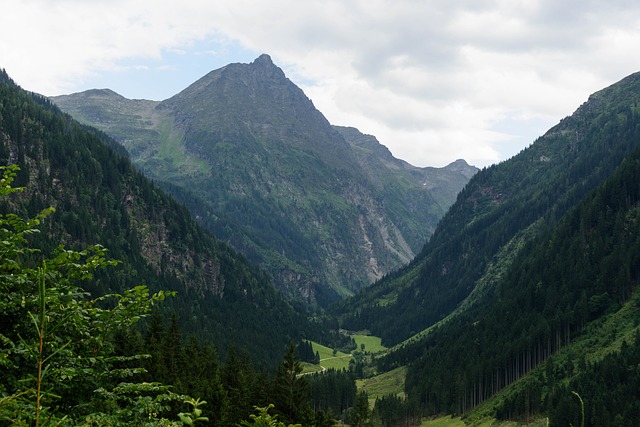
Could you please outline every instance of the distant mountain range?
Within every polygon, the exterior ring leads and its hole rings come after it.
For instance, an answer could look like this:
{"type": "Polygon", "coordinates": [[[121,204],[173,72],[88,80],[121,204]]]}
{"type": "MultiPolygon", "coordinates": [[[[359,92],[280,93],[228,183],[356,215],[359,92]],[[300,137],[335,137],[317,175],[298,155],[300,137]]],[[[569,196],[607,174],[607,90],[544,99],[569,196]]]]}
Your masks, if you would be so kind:
{"type": "Polygon", "coordinates": [[[443,168],[418,168],[396,158],[372,136],[364,135],[354,128],[332,126],[298,87],[289,80],[267,55],[262,55],[250,64],[231,64],[211,72],[176,95],[164,101],[129,100],[108,89],[96,90],[51,98],[59,107],[81,122],[98,128],[113,137],[125,147],[133,161],[144,173],[186,206],[202,225],[270,273],[276,285],[290,295],[315,305],[324,306],[369,284],[410,261],[430,236],[439,220],[477,169],[459,160],[443,168]]]}

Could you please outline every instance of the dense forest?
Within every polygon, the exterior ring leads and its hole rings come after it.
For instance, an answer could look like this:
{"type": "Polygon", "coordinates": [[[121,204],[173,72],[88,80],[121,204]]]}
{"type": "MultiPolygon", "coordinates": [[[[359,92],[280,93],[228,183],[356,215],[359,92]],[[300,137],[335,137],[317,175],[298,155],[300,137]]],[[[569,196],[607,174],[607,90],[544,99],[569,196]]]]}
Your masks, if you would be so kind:
{"type": "MultiPolygon", "coordinates": [[[[406,387],[410,395],[417,396],[428,412],[463,413],[519,379],[563,348],[590,331],[590,323],[618,310],[628,302],[640,280],[640,223],[638,219],[640,203],[640,154],[624,161],[612,178],[567,215],[559,226],[527,245],[517,258],[489,302],[479,304],[431,333],[424,342],[398,352],[383,363],[391,363],[397,357],[418,358],[408,371],[406,387]]],[[[541,408],[546,383],[527,389],[527,404],[519,407],[519,411],[532,413],[541,408]]],[[[513,405],[509,410],[500,409],[499,414],[522,415],[513,405]]],[[[636,371],[634,365],[627,365],[630,373],[636,371]]],[[[637,309],[638,297],[630,302],[637,309]]],[[[636,316],[632,320],[637,326],[640,317],[636,316]]],[[[606,395],[609,389],[603,388],[599,392],[606,395]]],[[[626,397],[632,400],[636,394],[632,393],[626,397]]],[[[635,339],[628,344],[636,348],[635,339]]]]}

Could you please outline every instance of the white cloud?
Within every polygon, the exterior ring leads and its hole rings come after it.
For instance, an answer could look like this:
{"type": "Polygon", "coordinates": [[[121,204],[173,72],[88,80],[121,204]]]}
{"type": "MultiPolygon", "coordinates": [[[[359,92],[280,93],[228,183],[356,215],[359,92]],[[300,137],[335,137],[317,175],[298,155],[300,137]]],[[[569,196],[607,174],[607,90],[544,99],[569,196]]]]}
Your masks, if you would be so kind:
{"type": "MultiPolygon", "coordinates": [[[[416,165],[442,165],[461,157],[480,166],[498,161],[518,151],[583,102],[589,94],[639,69],[640,57],[636,54],[640,41],[640,4],[630,0],[477,0],[416,2],[409,0],[311,1],[187,0],[177,3],[146,0],[10,0],[2,8],[9,13],[0,28],[0,65],[25,88],[49,95],[79,90],[100,77],[102,82],[126,72],[150,73],[160,70],[177,85],[188,61],[200,61],[200,68],[190,67],[192,73],[222,58],[231,58],[239,45],[247,52],[268,52],[294,82],[300,85],[332,123],[357,126],[364,132],[376,135],[396,155],[416,165]]],[[[191,80],[181,82],[183,88],[199,76],[188,75],[191,80]]]]}

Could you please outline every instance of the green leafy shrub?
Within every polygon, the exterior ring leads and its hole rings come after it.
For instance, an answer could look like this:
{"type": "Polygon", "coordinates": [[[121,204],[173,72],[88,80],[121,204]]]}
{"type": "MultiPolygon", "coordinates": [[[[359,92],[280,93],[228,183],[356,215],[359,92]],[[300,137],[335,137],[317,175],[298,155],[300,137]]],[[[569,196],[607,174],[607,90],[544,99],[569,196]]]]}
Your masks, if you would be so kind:
{"type": "MultiPolygon", "coordinates": [[[[135,382],[135,376],[145,371],[135,366],[145,355],[120,356],[115,353],[114,337],[119,331],[128,330],[149,313],[151,307],[174,293],[161,291],[151,295],[146,286],[137,286],[122,293],[93,298],[79,285],[91,279],[96,270],[116,265],[117,261],[107,260],[107,249],[97,244],[79,252],[60,247],[49,257],[30,245],[30,236],[38,232],[38,227],[54,210],[49,208],[26,220],[12,213],[0,214],[0,292],[3,296],[0,302],[0,423],[21,426],[65,425],[106,426],[168,426],[191,425],[198,420],[204,420],[198,407],[204,403],[174,393],[166,386],[156,383],[135,382]],[[181,414],[182,422],[175,422],[162,416],[184,401],[194,406],[191,414],[181,414]],[[185,422],[190,417],[191,423],[185,422]]],[[[4,198],[23,189],[12,186],[18,167],[3,166],[0,181],[0,197],[4,198]]]]}

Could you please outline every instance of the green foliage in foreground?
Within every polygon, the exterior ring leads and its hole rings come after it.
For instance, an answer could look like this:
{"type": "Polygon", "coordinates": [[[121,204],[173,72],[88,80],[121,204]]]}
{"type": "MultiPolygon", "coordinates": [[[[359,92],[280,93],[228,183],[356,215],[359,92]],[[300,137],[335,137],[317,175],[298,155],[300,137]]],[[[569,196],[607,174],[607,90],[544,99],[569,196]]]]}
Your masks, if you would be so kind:
{"type": "MultiPolygon", "coordinates": [[[[184,425],[164,417],[171,410],[176,411],[181,403],[192,399],[174,393],[159,383],[136,382],[135,377],[143,371],[135,366],[143,356],[122,357],[115,354],[114,337],[116,333],[131,328],[150,311],[152,306],[171,294],[161,291],[151,296],[146,286],[139,286],[121,293],[91,299],[78,283],[92,279],[94,271],[117,264],[106,259],[106,249],[96,245],[79,252],[58,248],[53,255],[46,255],[29,245],[30,236],[54,209],[45,209],[33,218],[24,220],[14,214],[0,214],[0,292],[3,296],[0,307],[0,422],[21,426],[59,425],[111,426],[130,425],[184,425]]],[[[18,167],[1,167],[0,198],[22,190],[11,186],[18,167]]]]}
{"type": "MultiPolygon", "coordinates": [[[[272,415],[267,412],[275,406],[271,404],[266,407],[255,407],[257,415],[254,414],[250,415],[251,421],[244,421],[239,425],[249,427],[288,427],[282,422],[278,421],[278,415],[272,415]]],[[[293,425],[289,424],[289,427],[300,427],[300,424],[293,425]]]]}

